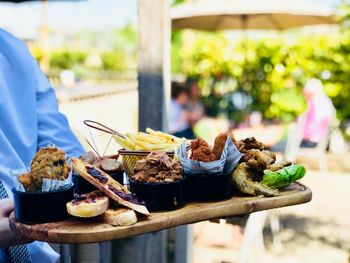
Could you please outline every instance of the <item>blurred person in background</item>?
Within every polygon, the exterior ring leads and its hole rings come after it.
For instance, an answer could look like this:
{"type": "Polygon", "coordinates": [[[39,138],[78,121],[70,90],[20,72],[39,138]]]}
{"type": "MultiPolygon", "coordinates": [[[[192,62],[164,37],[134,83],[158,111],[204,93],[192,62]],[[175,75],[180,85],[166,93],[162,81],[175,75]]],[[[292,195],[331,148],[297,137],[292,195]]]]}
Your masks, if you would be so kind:
{"type": "Polygon", "coordinates": [[[307,110],[299,117],[298,121],[301,127],[302,137],[301,147],[310,148],[316,147],[318,143],[325,139],[328,136],[329,130],[332,120],[335,116],[335,109],[329,97],[325,94],[323,85],[321,81],[317,79],[313,78],[308,80],[305,85],[303,92],[305,97],[307,101],[307,110]]]}
{"type": "Polygon", "coordinates": [[[185,108],[188,112],[188,118],[189,124],[193,134],[194,134],[194,127],[198,121],[202,119],[205,115],[204,106],[201,100],[201,95],[200,88],[197,79],[188,78],[190,79],[187,79],[185,85],[186,89],[188,92],[189,98],[185,106],[185,108]]]}
{"type": "Polygon", "coordinates": [[[307,108],[305,112],[297,118],[296,122],[291,124],[281,140],[271,148],[273,151],[282,152],[286,151],[287,142],[290,138],[296,138],[296,142],[292,139],[293,143],[300,142],[300,147],[305,148],[314,148],[322,141],[327,139],[332,121],[335,116],[335,109],[329,97],[325,94],[323,85],[320,80],[314,78],[307,81],[304,86],[303,93],[307,102],[307,108]]]}
{"type": "Polygon", "coordinates": [[[184,137],[188,139],[193,139],[194,135],[190,125],[190,113],[185,107],[189,100],[189,96],[187,91],[184,86],[177,82],[173,82],[171,89],[171,98],[168,117],[169,127],[169,132],[174,135],[178,137],[184,137]]]}

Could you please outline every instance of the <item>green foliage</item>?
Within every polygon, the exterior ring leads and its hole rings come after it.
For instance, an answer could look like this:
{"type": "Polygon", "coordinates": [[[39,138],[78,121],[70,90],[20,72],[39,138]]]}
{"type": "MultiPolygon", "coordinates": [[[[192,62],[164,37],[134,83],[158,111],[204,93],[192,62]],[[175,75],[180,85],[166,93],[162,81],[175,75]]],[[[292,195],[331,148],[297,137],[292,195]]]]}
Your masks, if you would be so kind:
{"type": "Polygon", "coordinates": [[[127,59],[123,53],[119,52],[112,51],[108,51],[101,54],[102,67],[105,71],[106,70],[123,71],[126,70],[127,63],[126,61],[127,59]]]}
{"type": "MultiPolygon", "coordinates": [[[[90,70],[97,71],[105,71],[126,72],[135,71],[137,66],[137,32],[131,24],[127,24],[125,27],[117,30],[110,31],[96,32],[84,31],[77,34],[70,39],[71,42],[66,43],[65,48],[53,50],[49,55],[50,69],[57,70],[71,69],[77,74],[84,77],[86,71],[90,70]],[[77,46],[82,46],[82,48],[78,50],[77,46]]],[[[41,49],[40,49],[35,46],[32,47],[32,52],[40,63],[43,54],[41,49]]]]}
{"type": "Polygon", "coordinates": [[[323,81],[326,93],[332,100],[337,110],[337,115],[340,120],[350,119],[350,68],[350,3],[343,3],[340,30],[334,30],[330,33],[324,34],[312,34],[292,33],[265,38],[233,41],[223,33],[202,33],[185,31],[176,35],[173,39],[172,62],[174,71],[181,72],[188,76],[200,78],[204,103],[208,112],[213,116],[224,115],[237,122],[241,121],[247,113],[253,110],[261,111],[266,119],[277,119],[289,121],[295,118],[307,108],[302,92],[303,85],[308,78],[315,77],[323,81]],[[232,95],[238,91],[251,97],[251,101],[242,109],[237,108],[232,101],[232,95]]]}
{"type": "Polygon", "coordinates": [[[171,2],[172,6],[174,6],[182,3],[186,1],[184,0],[172,0],[171,2]]]}
{"type": "Polygon", "coordinates": [[[79,50],[61,49],[63,50],[57,50],[52,53],[51,52],[50,61],[50,67],[54,68],[55,69],[70,69],[77,65],[80,65],[84,63],[87,57],[87,52],[79,50]]]}
{"type": "Polygon", "coordinates": [[[44,50],[37,46],[33,45],[31,46],[29,46],[29,48],[33,57],[38,61],[39,64],[42,60],[44,56],[44,50]]]}

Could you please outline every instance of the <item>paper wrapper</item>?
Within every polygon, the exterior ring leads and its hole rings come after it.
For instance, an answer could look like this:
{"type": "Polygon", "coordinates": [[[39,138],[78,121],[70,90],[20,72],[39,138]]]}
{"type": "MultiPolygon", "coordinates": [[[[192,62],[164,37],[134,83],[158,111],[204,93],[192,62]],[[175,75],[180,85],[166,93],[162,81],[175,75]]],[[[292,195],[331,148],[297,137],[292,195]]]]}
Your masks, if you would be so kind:
{"type": "MultiPolygon", "coordinates": [[[[46,192],[59,190],[67,187],[71,185],[72,185],[72,171],[73,171],[71,163],[69,159],[68,162],[71,168],[69,173],[67,179],[63,180],[59,180],[49,179],[44,178],[43,180],[41,192],[46,192]]],[[[12,170],[10,172],[11,176],[13,180],[15,186],[15,190],[25,192],[25,189],[18,179],[19,176],[24,173],[27,173],[31,170],[28,168],[20,168],[22,169],[12,170]]]]}
{"type": "Polygon", "coordinates": [[[225,144],[223,151],[219,160],[210,162],[204,162],[193,160],[188,158],[188,153],[186,149],[186,144],[182,144],[178,150],[177,154],[180,161],[183,167],[185,174],[224,174],[232,172],[238,163],[242,156],[242,155],[237,148],[235,144],[231,140],[230,136],[226,136],[228,137],[225,144]]]}

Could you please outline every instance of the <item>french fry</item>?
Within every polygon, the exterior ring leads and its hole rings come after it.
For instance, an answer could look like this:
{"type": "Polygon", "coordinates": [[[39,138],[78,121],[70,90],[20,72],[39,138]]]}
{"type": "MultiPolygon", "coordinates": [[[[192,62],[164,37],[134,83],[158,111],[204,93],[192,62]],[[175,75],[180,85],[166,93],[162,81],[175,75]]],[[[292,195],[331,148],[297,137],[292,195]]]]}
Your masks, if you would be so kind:
{"type": "Polygon", "coordinates": [[[115,135],[114,138],[117,142],[119,144],[124,148],[127,150],[133,150],[135,146],[134,145],[133,143],[117,135],[115,135]]]}
{"type": "Polygon", "coordinates": [[[179,138],[175,136],[161,132],[162,131],[155,131],[150,128],[148,128],[147,127],[146,132],[152,135],[157,135],[155,136],[163,137],[167,139],[169,141],[181,143],[185,140],[187,139],[183,138],[179,138]]]}
{"type": "Polygon", "coordinates": [[[165,142],[167,141],[162,138],[155,137],[149,136],[142,134],[138,134],[136,137],[136,141],[141,141],[154,144],[167,143],[165,142]]]}
{"type": "Polygon", "coordinates": [[[162,150],[170,148],[173,149],[175,145],[169,144],[150,144],[139,141],[136,141],[136,146],[137,146],[144,149],[145,150],[151,150],[149,151],[156,150],[162,150]]]}
{"type": "Polygon", "coordinates": [[[135,135],[130,133],[126,133],[125,136],[127,137],[128,141],[131,141],[129,142],[134,143],[136,139],[136,136],[135,135]]]}
{"type": "Polygon", "coordinates": [[[116,135],[114,137],[117,143],[124,148],[128,150],[157,151],[155,150],[170,151],[176,151],[180,144],[186,142],[186,138],[179,138],[175,136],[159,131],[155,131],[151,128],[147,128],[146,133],[142,132],[138,132],[137,134],[125,133],[126,139],[123,138],[116,135]]]}

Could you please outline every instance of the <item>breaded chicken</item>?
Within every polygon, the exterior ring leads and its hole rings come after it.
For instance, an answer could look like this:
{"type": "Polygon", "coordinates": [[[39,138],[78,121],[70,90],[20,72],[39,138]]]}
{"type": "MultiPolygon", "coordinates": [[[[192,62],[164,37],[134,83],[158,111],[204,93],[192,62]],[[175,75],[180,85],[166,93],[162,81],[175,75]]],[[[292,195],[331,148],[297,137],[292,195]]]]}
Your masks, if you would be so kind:
{"type": "Polygon", "coordinates": [[[273,171],[277,171],[284,168],[285,167],[292,165],[292,162],[284,160],[282,161],[281,161],[277,163],[272,164],[267,167],[267,169],[273,171]]]}
{"type": "Polygon", "coordinates": [[[27,192],[31,192],[40,191],[42,187],[42,183],[44,178],[50,179],[61,180],[65,180],[68,176],[71,167],[67,164],[66,159],[65,152],[61,150],[54,147],[44,147],[39,150],[33,159],[31,163],[31,170],[29,173],[20,175],[18,179],[23,185],[27,192]]]}
{"type": "MultiPolygon", "coordinates": [[[[227,137],[228,133],[220,133],[215,139],[214,145],[212,151],[215,155],[217,159],[220,159],[222,152],[225,146],[226,140],[227,142],[227,137]]],[[[230,132],[229,134],[232,141],[235,142],[235,138],[234,137],[233,132],[230,132]]]]}
{"type": "Polygon", "coordinates": [[[210,148],[205,146],[202,146],[192,151],[191,159],[200,161],[205,162],[209,162],[213,161],[218,160],[218,159],[214,153],[213,154],[210,148]]]}
{"type": "Polygon", "coordinates": [[[203,146],[209,148],[209,144],[203,139],[199,137],[200,138],[198,138],[195,140],[191,141],[191,147],[192,151],[197,149],[198,148],[203,146]]]}
{"type": "Polygon", "coordinates": [[[276,154],[270,151],[266,150],[262,151],[255,149],[251,149],[246,152],[244,157],[244,161],[246,162],[248,166],[254,170],[259,172],[262,171],[272,164],[276,161],[276,154]]]}
{"type": "Polygon", "coordinates": [[[236,187],[240,192],[252,195],[276,196],[278,195],[279,191],[266,186],[253,181],[253,177],[252,179],[253,174],[250,167],[245,163],[241,163],[233,173],[232,176],[234,183],[236,187]]]}
{"type": "Polygon", "coordinates": [[[241,153],[246,153],[246,151],[253,149],[264,150],[264,144],[258,141],[253,137],[250,138],[247,138],[243,140],[238,141],[237,140],[236,145],[238,149],[241,153]]]}

